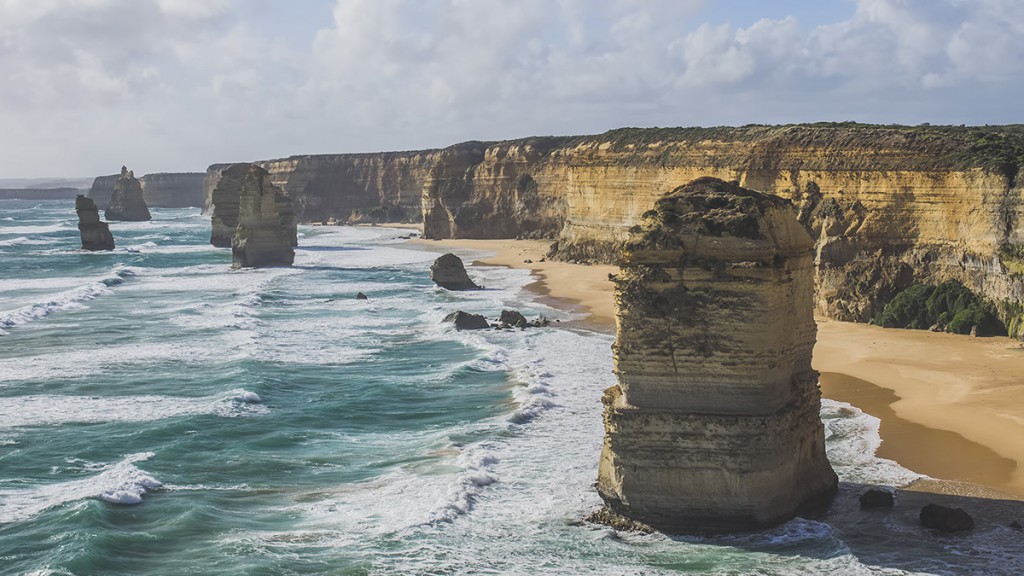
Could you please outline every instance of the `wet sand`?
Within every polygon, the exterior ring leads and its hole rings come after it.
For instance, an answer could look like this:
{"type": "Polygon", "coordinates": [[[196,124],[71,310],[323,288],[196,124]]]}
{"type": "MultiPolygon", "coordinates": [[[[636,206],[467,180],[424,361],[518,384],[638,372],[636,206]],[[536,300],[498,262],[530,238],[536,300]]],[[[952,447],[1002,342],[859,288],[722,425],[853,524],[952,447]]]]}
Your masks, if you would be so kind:
{"type": "MultiPolygon", "coordinates": [[[[913,488],[930,492],[965,494],[983,497],[1006,496],[1024,499],[1024,345],[1007,338],[978,338],[918,331],[884,329],[867,325],[819,320],[818,343],[814,352],[814,367],[822,373],[821,386],[826,397],[849,403],[881,420],[879,457],[889,458],[916,472],[952,482],[919,482],[913,488]]],[[[494,255],[481,258],[476,263],[531,269],[539,280],[530,287],[557,304],[590,313],[587,328],[614,332],[613,284],[607,277],[618,270],[615,266],[587,266],[541,260],[550,246],[550,241],[506,240],[414,241],[454,249],[487,251],[494,255]]]]}

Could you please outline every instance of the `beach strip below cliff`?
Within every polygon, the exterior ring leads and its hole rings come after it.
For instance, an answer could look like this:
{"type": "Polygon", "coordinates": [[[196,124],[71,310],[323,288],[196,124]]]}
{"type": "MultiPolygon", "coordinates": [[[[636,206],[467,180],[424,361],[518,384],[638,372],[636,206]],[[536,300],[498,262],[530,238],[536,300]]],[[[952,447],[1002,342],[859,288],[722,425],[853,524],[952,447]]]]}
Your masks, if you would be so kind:
{"type": "MultiPolygon", "coordinates": [[[[873,326],[819,319],[818,341],[814,353],[814,367],[822,374],[821,383],[825,397],[848,403],[881,420],[879,457],[891,459],[916,472],[952,482],[918,482],[914,488],[927,491],[986,497],[1024,497],[1024,427],[1024,344],[1007,338],[976,338],[923,331],[884,329],[873,326]]],[[[613,286],[607,275],[616,273],[616,266],[575,264],[544,259],[551,241],[533,240],[418,240],[414,242],[458,250],[486,251],[492,255],[477,259],[476,264],[530,269],[539,280],[527,287],[556,305],[589,314],[577,323],[583,328],[609,332],[615,331],[614,307],[611,295],[613,286]]]]}

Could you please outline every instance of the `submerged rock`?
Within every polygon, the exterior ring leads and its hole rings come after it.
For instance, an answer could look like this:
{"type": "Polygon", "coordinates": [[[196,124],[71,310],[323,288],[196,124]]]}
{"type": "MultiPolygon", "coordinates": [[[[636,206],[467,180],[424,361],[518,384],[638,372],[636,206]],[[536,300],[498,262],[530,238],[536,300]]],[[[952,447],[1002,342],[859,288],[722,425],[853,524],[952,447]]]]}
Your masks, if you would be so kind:
{"type": "Polygon", "coordinates": [[[462,261],[458,256],[448,253],[436,259],[430,268],[430,278],[439,286],[446,289],[455,291],[480,289],[480,287],[472,281],[468,274],[462,261]]]}
{"type": "Polygon", "coordinates": [[[108,206],[104,213],[107,220],[124,221],[147,221],[152,218],[144,199],[142,186],[139,180],[134,177],[134,173],[123,166],[120,175],[117,180],[108,206]]]}
{"type": "Polygon", "coordinates": [[[892,508],[894,505],[894,497],[893,493],[887,490],[871,489],[859,496],[860,508],[865,509],[892,508]]]}
{"type": "Polygon", "coordinates": [[[711,178],[701,178],[662,197],[633,230],[621,256],[621,273],[614,279],[618,332],[613,351],[618,384],[604,392],[605,440],[599,466],[597,489],[612,513],[673,533],[706,533],[757,529],[785,522],[801,510],[826,503],[837,489],[837,478],[826,459],[817,374],[810,366],[816,331],[812,314],[814,282],[813,242],[797,221],[790,202],[711,178]]]}
{"type": "Polygon", "coordinates": [[[921,524],[926,527],[936,529],[945,532],[955,532],[973,529],[975,525],[973,519],[966,511],[961,508],[951,508],[934,504],[928,504],[922,508],[919,517],[921,524]]]}
{"type": "Polygon", "coordinates": [[[447,315],[442,322],[452,322],[457,330],[468,330],[489,329],[490,325],[484,316],[476,314],[472,314],[461,311],[457,311],[447,315]]]}
{"type": "Polygon", "coordinates": [[[361,292],[358,292],[355,298],[358,300],[368,300],[368,296],[361,292]]]}
{"type": "Polygon", "coordinates": [[[92,251],[113,250],[115,246],[113,237],[106,222],[102,222],[99,217],[98,210],[93,200],[83,195],[76,196],[75,208],[79,219],[78,227],[80,231],[82,249],[92,251]]]}
{"type": "Polygon", "coordinates": [[[241,181],[238,197],[238,223],[231,243],[234,267],[253,267],[290,266],[294,260],[295,227],[294,210],[289,199],[271,182],[268,172],[259,166],[248,164],[241,181]]]}

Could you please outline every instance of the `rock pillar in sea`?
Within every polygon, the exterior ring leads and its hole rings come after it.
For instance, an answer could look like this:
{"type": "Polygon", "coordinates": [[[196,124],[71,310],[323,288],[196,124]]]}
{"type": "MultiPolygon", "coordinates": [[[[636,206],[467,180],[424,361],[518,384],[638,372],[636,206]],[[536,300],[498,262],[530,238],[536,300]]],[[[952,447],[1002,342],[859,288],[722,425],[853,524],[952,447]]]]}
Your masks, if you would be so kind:
{"type": "Polygon", "coordinates": [[[290,266],[293,262],[296,237],[295,212],[290,199],[286,197],[280,189],[272,184],[268,172],[259,166],[248,164],[241,178],[237,199],[237,225],[231,243],[234,267],[290,266]]]}
{"type": "Polygon", "coordinates": [[[151,219],[151,215],[145,202],[141,183],[127,167],[122,167],[121,173],[115,184],[114,191],[108,206],[105,211],[106,220],[127,221],[147,221],[151,219]]]}
{"type": "Polygon", "coordinates": [[[814,282],[813,241],[797,221],[793,206],[786,200],[712,178],[700,178],[663,196],[631,231],[621,257],[621,273],[616,277],[617,337],[613,350],[618,383],[604,393],[605,439],[599,467],[598,489],[611,513],[672,533],[706,533],[758,529],[788,520],[803,509],[825,504],[836,490],[837,478],[826,457],[817,376],[810,363],[817,330],[812,315],[814,282]]]}
{"type": "Polygon", "coordinates": [[[82,195],[78,195],[75,202],[75,206],[79,221],[78,227],[80,231],[82,249],[91,251],[114,250],[114,241],[108,224],[100,220],[97,207],[92,199],[82,195]]]}

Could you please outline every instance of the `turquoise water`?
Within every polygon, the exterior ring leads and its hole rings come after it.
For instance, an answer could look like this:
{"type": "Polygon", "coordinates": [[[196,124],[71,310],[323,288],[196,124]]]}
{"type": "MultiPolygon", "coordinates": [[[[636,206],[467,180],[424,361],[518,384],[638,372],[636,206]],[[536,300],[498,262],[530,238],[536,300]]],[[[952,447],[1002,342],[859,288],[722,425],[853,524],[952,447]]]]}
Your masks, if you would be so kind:
{"type": "MultiPolygon", "coordinates": [[[[295,268],[230,271],[230,251],[208,246],[209,221],[195,210],[155,209],[153,222],[111,224],[119,249],[108,253],[80,253],[73,207],[67,202],[1,201],[0,214],[0,574],[645,574],[954,573],[1012,565],[1013,555],[991,560],[975,558],[982,549],[992,556],[992,533],[952,550],[948,543],[920,544],[921,534],[908,529],[901,544],[941,558],[934,562],[860,542],[872,529],[843,527],[854,506],[851,494],[842,493],[830,518],[817,521],[798,519],[770,532],[710,539],[623,534],[582,521],[601,504],[593,487],[601,440],[600,393],[612,383],[609,335],[574,329],[457,333],[440,320],[456,308],[496,316],[504,306],[564,321],[575,316],[539,303],[523,287],[532,280],[526,271],[476,266],[471,272],[488,290],[453,294],[434,287],[425,272],[437,253],[405,245],[403,231],[383,228],[302,227],[295,268]]],[[[844,404],[825,402],[830,457],[846,483],[904,483],[918,476],[871,455],[878,444],[877,421],[844,404]]]]}

